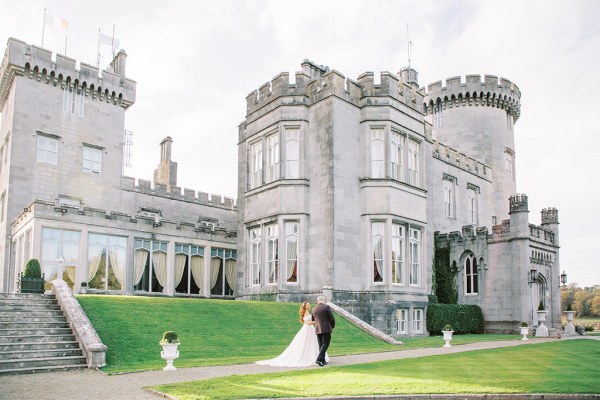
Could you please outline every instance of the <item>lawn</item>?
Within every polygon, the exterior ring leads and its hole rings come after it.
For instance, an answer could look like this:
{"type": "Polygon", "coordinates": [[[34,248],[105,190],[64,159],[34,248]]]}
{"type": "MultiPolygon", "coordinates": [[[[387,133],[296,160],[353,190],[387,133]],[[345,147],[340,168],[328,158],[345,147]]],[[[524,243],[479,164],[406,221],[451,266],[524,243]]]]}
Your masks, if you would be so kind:
{"type": "MultiPolygon", "coordinates": [[[[176,362],[177,368],[186,367],[248,363],[276,356],[286,347],[301,326],[298,320],[299,304],[251,301],[232,301],[208,299],[188,299],[127,296],[86,295],[77,297],[104,344],[108,345],[107,364],[103,371],[110,373],[160,369],[166,364],[161,358],[159,342],[165,330],[177,331],[181,343],[179,347],[180,357],[176,362]]],[[[399,346],[383,342],[361,331],[339,316],[329,355],[339,355],[398,350],[399,346]]]]}
{"type": "Polygon", "coordinates": [[[447,394],[516,393],[600,393],[600,367],[597,361],[600,357],[600,342],[593,340],[562,340],[514,347],[382,362],[335,367],[317,368],[268,374],[237,376],[156,386],[154,389],[182,400],[344,396],[353,396],[443,393],[447,394]]]}

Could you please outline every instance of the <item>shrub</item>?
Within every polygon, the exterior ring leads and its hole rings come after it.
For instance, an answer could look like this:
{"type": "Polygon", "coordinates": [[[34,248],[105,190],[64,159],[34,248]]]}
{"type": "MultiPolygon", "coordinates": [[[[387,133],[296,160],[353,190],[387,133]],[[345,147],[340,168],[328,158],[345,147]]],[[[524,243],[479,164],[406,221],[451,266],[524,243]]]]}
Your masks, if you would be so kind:
{"type": "Polygon", "coordinates": [[[87,287],[87,285],[88,287],[87,282],[81,282],[80,286],[83,288],[83,287],[87,287]]]}
{"type": "Polygon", "coordinates": [[[566,311],[573,311],[572,308],[572,306],[570,302],[569,302],[567,306],[566,311]]]}
{"type": "Polygon", "coordinates": [[[25,267],[24,276],[27,277],[41,278],[41,269],[39,261],[36,259],[30,259],[27,263],[25,267]]]}
{"type": "Polygon", "coordinates": [[[528,327],[528,323],[526,322],[522,322],[521,325],[521,327],[528,327]]]}
{"type": "Polygon", "coordinates": [[[446,324],[443,328],[442,330],[445,331],[452,331],[453,329],[451,325],[450,324],[446,324]]]}
{"type": "Polygon", "coordinates": [[[161,345],[163,343],[172,343],[170,344],[176,343],[180,343],[176,332],[174,331],[168,331],[164,332],[162,340],[160,341],[161,345]]]}
{"type": "Polygon", "coordinates": [[[438,304],[430,304],[427,309],[426,322],[428,331],[433,335],[439,335],[448,321],[452,321],[453,332],[458,334],[475,333],[483,333],[484,327],[483,313],[480,307],[476,305],[438,304]]]}
{"type": "Polygon", "coordinates": [[[541,300],[538,306],[538,311],[545,311],[545,309],[544,305],[542,301],[541,300]]]}
{"type": "Polygon", "coordinates": [[[594,327],[592,326],[585,325],[584,327],[584,331],[594,331],[594,327]]]}

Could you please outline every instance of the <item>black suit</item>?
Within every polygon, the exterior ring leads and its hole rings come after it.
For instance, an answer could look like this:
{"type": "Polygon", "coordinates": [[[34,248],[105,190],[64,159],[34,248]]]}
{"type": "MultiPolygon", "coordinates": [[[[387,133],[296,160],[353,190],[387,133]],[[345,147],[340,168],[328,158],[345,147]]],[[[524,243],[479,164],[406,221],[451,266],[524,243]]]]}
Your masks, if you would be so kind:
{"type": "Polygon", "coordinates": [[[331,307],[323,303],[320,303],[312,309],[312,320],[315,321],[315,332],[316,332],[319,345],[319,354],[316,361],[318,363],[326,364],[325,355],[329,346],[332,332],[335,327],[335,319],[331,307]]]}

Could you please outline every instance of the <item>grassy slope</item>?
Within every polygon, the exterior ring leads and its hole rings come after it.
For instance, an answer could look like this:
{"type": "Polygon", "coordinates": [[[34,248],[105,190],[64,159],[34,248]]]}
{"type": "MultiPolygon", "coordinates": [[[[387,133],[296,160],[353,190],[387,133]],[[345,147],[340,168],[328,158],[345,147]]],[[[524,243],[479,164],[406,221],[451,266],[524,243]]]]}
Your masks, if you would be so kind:
{"type": "MultiPolygon", "coordinates": [[[[298,320],[298,304],[265,302],[140,297],[136,296],[108,296],[87,295],[77,297],[104,343],[108,346],[107,365],[103,370],[110,373],[139,370],[160,369],[165,365],[160,356],[160,347],[158,343],[164,331],[173,330],[177,332],[181,341],[179,358],[176,362],[176,367],[183,367],[245,363],[276,356],[286,347],[301,326],[298,320]]],[[[388,344],[374,338],[354,327],[339,316],[329,355],[338,355],[381,351],[398,350],[398,346],[388,344]]]]}
{"type": "Polygon", "coordinates": [[[183,400],[297,397],[346,396],[434,393],[600,393],[600,367],[597,361],[600,357],[600,343],[592,340],[560,341],[507,348],[453,354],[320,369],[313,369],[271,374],[238,376],[158,386],[153,388],[183,400]],[[328,382],[320,386],[314,382],[328,382]]]}

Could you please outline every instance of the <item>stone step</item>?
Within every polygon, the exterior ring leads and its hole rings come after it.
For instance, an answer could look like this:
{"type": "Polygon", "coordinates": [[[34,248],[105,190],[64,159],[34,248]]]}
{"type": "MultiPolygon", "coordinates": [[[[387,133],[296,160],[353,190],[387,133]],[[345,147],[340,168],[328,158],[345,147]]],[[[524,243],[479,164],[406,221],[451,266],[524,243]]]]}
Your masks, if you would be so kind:
{"type": "Polygon", "coordinates": [[[19,343],[35,343],[56,342],[71,341],[75,341],[75,336],[71,333],[72,334],[50,335],[26,335],[6,336],[0,337],[0,345],[4,344],[19,343]]]}
{"type": "Polygon", "coordinates": [[[0,293],[0,300],[5,299],[23,299],[21,300],[30,299],[55,299],[55,295],[51,294],[36,294],[16,293],[0,293]]]}
{"type": "Polygon", "coordinates": [[[62,316],[54,316],[36,317],[32,317],[14,318],[3,316],[5,317],[0,317],[0,324],[3,323],[23,322],[24,323],[50,323],[54,322],[58,323],[63,322],[67,322],[66,317],[62,316]]]}
{"type": "Polygon", "coordinates": [[[53,322],[30,322],[26,320],[13,322],[4,322],[0,321],[0,330],[7,329],[26,329],[49,328],[70,328],[65,318],[65,321],[53,322]]]}
{"type": "Polygon", "coordinates": [[[33,311],[42,311],[61,310],[60,305],[56,304],[23,304],[21,303],[3,304],[0,303],[0,312],[5,311],[24,311],[28,312],[33,311]]]}
{"type": "Polygon", "coordinates": [[[26,298],[22,299],[16,298],[6,298],[4,299],[0,298],[0,305],[23,304],[33,305],[54,304],[58,304],[57,300],[53,298],[26,298]]]}
{"type": "Polygon", "coordinates": [[[27,358],[16,360],[0,360],[0,370],[29,369],[40,367],[71,366],[76,366],[80,365],[85,368],[86,364],[86,359],[82,356],[68,356],[64,357],[57,357],[35,358],[27,358]]]}
{"type": "Polygon", "coordinates": [[[83,369],[87,367],[85,364],[75,364],[73,365],[51,366],[38,367],[30,368],[12,368],[0,370],[0,375],[19,374],[41,372],[59,371],[79,369],[83,369]]]}
{"type": "Polygon", "coordinates": [[[0,329],[0,342],[2,341],[2,337],[11,336],[17,336],[24,335],[22,336],[37,335],[62,335],[71,334],[72,332],[71,328],[24,328],[20,329],[0,329]]]}
{"type": "Polygon", "coordinates": [[[7,318],[16,319],[34,317],[41,317],[64,316],[62,310],[48,310],[44,311],[40,310],[25,311],[21,310],[12,310],[8,311],[0,311],[0,318],[7,318]]]}
{"type": "Polygon", "coordinates": [[[79,343],[76,341],[58,341],[56,342],[20,342],[0,344],[0,352],[6,352],[24,350],[38,350],[45,351],[43,350],[62,349],[79,349],[79,343]]]}
{"type": "Polygon", "coordinates": [[[83,353],[81,349],[77,348],[78,349],[58,349],[36,350],[26,350],[10,351],[0,352],[0,360],[9,360],[41,358],[70,357],[68,356],[83,356],[83,353]]]}

